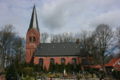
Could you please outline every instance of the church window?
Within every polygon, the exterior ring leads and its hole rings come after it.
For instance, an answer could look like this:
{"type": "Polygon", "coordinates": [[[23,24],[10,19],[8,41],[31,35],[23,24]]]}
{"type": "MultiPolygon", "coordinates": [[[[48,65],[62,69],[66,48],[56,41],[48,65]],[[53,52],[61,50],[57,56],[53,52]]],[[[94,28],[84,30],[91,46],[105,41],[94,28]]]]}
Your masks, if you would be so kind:
{"type": "Polygon", "coordinates": [[[43,59],[41,57],[39,60],[39,64],[42,65],[43,65],[43,59]]]}
{"type": "Polygon", "coordinates": [[[52,57],[50,60],[51,65],[52,64],[56,63],[55,62],[55,61],[52,57]]]}
{"type": "Polygon", "coordinates": [[[82,59],[82,64],[84,65],[88,65],[89,63],[89,61],[85,58],[82,59]]]}
{"type": "Polygon", "coordinates": [[[61,63],[64,64],[65,64],[65,59],[63,58],[61,58],[61,63]]]}
{"type": "Polygon", "coordinates": [[[29,41],[31,42],[35,42],[36,40],[37,39],[33,36],[31,37],[29,37],[29,41]]]}
{"type": "Polygon", "coordinates": [[[35,36],[34,38],[33,36],[33,42],[37,41],[36,40],[35,36]]]}
{"type": "Polygon", "coordinates": [[[32,37],[29,37],[29,41],[32,42],[32,37]]]}
{"type": "Polygon", "coordinates": [[[76,58],[73,58],[72,61],[73,64],[76,64],[77,62],[76,58]]]}

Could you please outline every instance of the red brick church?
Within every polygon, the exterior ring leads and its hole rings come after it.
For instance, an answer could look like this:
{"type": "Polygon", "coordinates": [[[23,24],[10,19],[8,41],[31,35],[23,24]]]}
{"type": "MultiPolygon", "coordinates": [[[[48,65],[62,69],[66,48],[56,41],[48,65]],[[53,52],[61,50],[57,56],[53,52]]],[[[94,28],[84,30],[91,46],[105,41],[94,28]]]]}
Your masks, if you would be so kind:
{"type": "Polygon", "coordinates": [[[78,64],[82,63],[82,60],[83,62],[85,58],[85,54],[81,53],[80,52],[80,45],[77,43],[41,43],[40,40],[40,31],[39,29],[37,15],[35,5],[33,8],[33,10],[30,23],[26,36],[26,63],[30,63],[33,62],[35,64],[41,64],[48,69],[51,62],[54,63],[60,64],[62,63],[66,64],[70,63],[70,64],[74,63],[78,64]]]}

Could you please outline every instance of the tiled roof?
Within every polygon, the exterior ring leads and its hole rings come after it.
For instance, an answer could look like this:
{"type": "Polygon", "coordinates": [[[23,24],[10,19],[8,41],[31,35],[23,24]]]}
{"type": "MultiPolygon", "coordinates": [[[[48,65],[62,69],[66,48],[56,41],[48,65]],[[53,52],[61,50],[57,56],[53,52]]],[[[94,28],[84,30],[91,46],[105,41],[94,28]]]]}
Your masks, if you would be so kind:
{"type": "Polygon", "coordinates": [[[120,58],[114,58],[107,63],[109,64],[106,64],[106,67],[116,67],[118,65],[120,68],[120,58]]]}
{"type": "Polygon", "coordinates": [[[80,45],[75,43],[41,43],[36,50],[34,57],[35,56],[84,56],[87,54],[81,53],[80,52],[80,45]]]}

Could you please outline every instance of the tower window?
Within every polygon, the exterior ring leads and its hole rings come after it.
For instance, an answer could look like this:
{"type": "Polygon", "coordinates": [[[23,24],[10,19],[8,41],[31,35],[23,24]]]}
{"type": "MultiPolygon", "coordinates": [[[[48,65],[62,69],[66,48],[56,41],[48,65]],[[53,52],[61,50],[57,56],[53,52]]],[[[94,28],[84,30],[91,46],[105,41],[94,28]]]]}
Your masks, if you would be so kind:
{"type": "Polygon", "coordinates": [[[33,36],[31,37],[29,37],[29,41],[31,42],[35,42],[36,40],[37,39],[33,36]]]}
{"type": "Polygon", "coordinates": [[[32,37],[29,37],[29,41],[32,42],[32,37]]]}
{"type": "Polygon", "coordinates": [[[36,40],[34,36],[33,38],[33,42],[37,41],[36,40]]]}

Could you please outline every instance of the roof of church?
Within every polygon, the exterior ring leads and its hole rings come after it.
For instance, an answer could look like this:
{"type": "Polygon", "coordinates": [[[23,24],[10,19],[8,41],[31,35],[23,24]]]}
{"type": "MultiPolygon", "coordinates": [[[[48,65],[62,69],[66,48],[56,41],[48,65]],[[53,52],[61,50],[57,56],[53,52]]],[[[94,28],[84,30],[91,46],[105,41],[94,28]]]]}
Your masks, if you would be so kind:
{"type": "Polygon", "coordinates": [[[38,57],[49,56],[85,56],[85,54],[81,53],[80,52],[80,45],[75,43],[41,43],[36,50],[34,57],[35,56],[40,56],[38,57]]]}
{"type": "Polygon", "coordinates": [[[36,8],[35,5],[34,5],[32,13],[31,19],[30,23],[29,28],[28,30],[33,29],[31,28],[38,30],[39,31],[38,21],[37,16],[36,8]]]}

